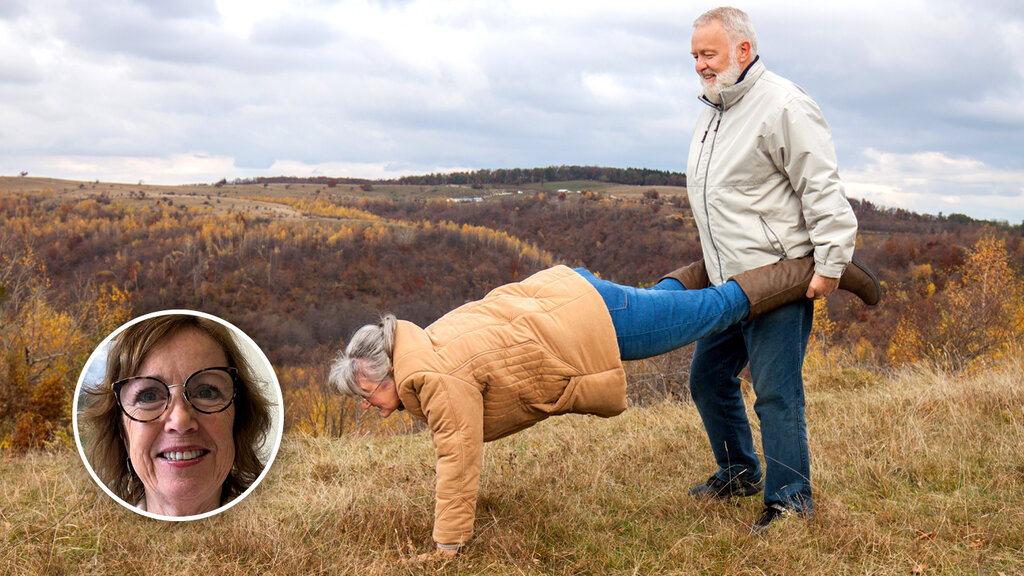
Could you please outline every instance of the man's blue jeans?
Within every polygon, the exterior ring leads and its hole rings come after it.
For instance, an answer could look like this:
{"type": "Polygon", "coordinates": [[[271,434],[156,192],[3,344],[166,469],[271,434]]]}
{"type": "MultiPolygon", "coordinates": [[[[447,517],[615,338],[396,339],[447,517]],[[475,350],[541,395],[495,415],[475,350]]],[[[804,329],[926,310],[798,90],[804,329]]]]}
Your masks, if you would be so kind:
{"type": "Polygon", "coordinates": [[[756,399],[753,407],[761,424],[762,447],[766,464],[764,498],[765,505],[779,504],[809,516],[813,511],[806,426],[802,367],[813,319],[813,301],[804,300],[789,304],[697,342],[691,366],[690,391],[706,429],[719,469],[715,475],[725,482],[738,476],[753,483],[759,481],[762,474],[746,413],[738,375],[749,361],[756,399]]]}
{"type": "Polygon", "coordinates": [[[735,282],[728,282],[720,286],[702,290],[688,290],[643,289],[621,285],[597,278],[584,268],[574,269],[590,282],[602,296],[612,318],[622,360],[634,360],[662,354],[723,330],[739,322],[749,314],[749,303],[746,296],[735,282]]]}

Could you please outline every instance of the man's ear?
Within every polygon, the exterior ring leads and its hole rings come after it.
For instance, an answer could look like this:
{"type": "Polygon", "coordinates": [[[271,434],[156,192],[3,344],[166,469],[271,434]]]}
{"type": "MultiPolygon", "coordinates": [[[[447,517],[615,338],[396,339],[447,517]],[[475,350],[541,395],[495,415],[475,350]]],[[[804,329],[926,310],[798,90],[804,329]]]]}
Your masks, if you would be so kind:
{"type": "Polygon", "coordinates": [[[745,40],[738,45],[736,49],[736,61],[742,68],[749,64],[751,59],[751,43],[745,40]]]}

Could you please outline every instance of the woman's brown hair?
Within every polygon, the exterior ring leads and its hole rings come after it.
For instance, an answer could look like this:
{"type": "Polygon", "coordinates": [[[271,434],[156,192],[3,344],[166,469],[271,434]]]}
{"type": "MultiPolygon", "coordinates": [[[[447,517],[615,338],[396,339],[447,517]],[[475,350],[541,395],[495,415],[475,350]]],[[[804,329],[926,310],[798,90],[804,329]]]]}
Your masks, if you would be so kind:
{"type": "Polygon", "coordinates": [[[135,375],[150,351],[165,339],[187,329],[199,330],[218,343],[227,357],[228,365],[237,369],[239,386],[234,400],[235,414],[233,429],[235,461],[222,488],[221,503],[226,503],[241,494],[259,477],[265,466],[259,455],[268,437],[271,426],[271,401],[261,392],[255,374],[228,327],[213,320],[191,314],[169,314],[148,318],[129,326],[112,341],[108,352],[105,378],[97,385],[83,388],[86,394],[82,399],[85,405],[80,418],[81,440],[86,457],[96,474],[115,495],[130,505],[135,505],[146,494],[143,484],[130,465],[128,452],[124,439],[123,417],[112,388],[112,383],[135,375]]]}

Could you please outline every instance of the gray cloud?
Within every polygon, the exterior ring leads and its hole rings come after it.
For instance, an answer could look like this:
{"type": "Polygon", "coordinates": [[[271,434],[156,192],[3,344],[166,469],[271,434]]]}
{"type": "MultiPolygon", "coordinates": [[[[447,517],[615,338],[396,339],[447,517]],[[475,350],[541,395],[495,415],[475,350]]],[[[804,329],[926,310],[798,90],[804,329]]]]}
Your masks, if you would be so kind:
{"type": "Polygon", "coordinates": [[[967,4],[941,1],[928,3],[893,4],[889,13],[835,11],[822,8],[793,18],[779,13],[766,15],[768,26],[764,34],[773,51],[765,54],[766,60],[779,72],[795,80],[818,99],[833,126],[833,131],[857,150],[885,145],[900,153],[923,150],[970,154],[1000,164],[1019,162],[1024,123],[1024,79],[1019,38],[1024,22],[1020,8],[997,2],[967,4]]]}
{"type": "MultiPolygon", "coordinates": [[[[167,183],[263,174],[273,170],[371,170],[369,177],[449,169],[526,167],[565,163],[683,170],[692,125],[699,107],[689,42],[694,9],[670,0],[639,3],[526,0],[484,3],[469,0],[143,1],[108,3],[38,0],[0,4],[0,173],[14,173],[28,165],[48,175],[89,179],[138,170],[167,183]]],[[[803,86],[819,102],[833,128],[843,172],[854,190],[872,190],[876,201],[906,202],[909,195],[887,197],[880,191],[909,190],[908,182],[930,182],[926,162],[900,173],[901,164],[936,154],[960,170],[975,170],[979,181],[957,186],[955,174],[932,178],[933,189],[970,212],[971,198],[1014,197],[1013,179],[1024,173],[1024,57],[1019,41],[1024,19],[1015,1],[989,0],[969,6],[950,1],[799,2],[782,0],[750,7],[767,66],[803,86]]],[[[978,215],[993,210],[979,203],[978,215]]]]}

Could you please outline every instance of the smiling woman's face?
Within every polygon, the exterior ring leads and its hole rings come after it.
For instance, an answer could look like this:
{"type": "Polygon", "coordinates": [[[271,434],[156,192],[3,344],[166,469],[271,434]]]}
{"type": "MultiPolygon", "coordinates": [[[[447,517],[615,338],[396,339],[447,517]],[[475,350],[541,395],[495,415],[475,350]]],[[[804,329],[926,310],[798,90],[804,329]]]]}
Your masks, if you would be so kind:
{"type": "Polygon", "coordinates": [[[131,464],[145,487],[145,508],[150,513],[171,516],[196,515],[220,507],[222,486],[234,463],[235,455],[233,435],[234,405],[219,413],[205,414],[197,411],[183,399],[181,386],[190,375],[207,368],[227,365],[226,354],[217,342],[200,330],[188,328],[171,335],[150,350],[134,376],[154,377],[171,386],[171,404],[158,419],[141,424],[122,415],[131,464]]]}

